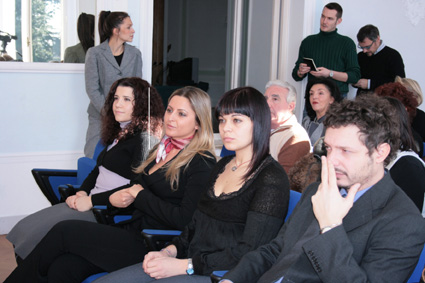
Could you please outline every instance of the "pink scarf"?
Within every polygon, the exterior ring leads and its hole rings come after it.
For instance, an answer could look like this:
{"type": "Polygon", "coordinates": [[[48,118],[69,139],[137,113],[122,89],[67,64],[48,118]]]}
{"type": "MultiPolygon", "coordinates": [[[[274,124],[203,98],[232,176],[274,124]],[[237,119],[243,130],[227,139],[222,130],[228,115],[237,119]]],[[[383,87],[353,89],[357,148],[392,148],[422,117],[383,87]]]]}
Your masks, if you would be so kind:
{"type": "Polygon", "coordinates": [[[194,135],[190,137],[183,139],[175,139],[171,138],[166,135],[165,134],[161,141],[157,151],[156,163],[160,162],[161,160],[165,160],[169,152],[174,148],[181,150],[182,149],[191,141],[194,136],[194,135]]]}

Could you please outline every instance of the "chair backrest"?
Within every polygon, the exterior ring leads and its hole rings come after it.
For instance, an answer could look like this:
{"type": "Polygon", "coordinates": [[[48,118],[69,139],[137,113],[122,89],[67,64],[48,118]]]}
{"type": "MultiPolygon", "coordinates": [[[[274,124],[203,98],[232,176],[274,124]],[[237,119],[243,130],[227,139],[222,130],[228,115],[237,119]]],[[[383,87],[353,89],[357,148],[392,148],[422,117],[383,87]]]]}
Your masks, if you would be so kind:
{"type": "Polygon", "coordinates": [[[287,215],[285,219],[285,223],[289,217],[292,213],[292,212],[296,205],[298,203],[300,199],[302,194],[296,191],[292,190],[290,190],[290,193],[289,202],[287,215]]]}
{"type": "Polygon", "coordinates": [[[420,257],[416,266],[412,274],[407,282],[408,283],[413,283],[420,282],[422,273],[425,266],[425,247],[424,247],[421,253],[420,257]]]}
{"type": "Polygon", "coordinates": [[[93,158],[83,157],[79,158],[77,162],[77,169],[78,167],[77,174],[77,180],[78,184],[76,185],[81,185],[83,182],[91,172],[96,165],[96,161],[99,155],[105,147],[99,139],[99,141],[95,148],[93,158]]]}
{"type": "Polygon", "coordinates": [[[220,155],[220,157],[224,157],[226,156],[233,155],[236,153],[233,151],[227,150],[224,146],[223,144],[222,149],[220,155]]]}
{"type": "Polygon", "coordinates": [[[93,157],[92,158],[93,160],[97,160],[97,159],[99,155],[103,150],[105,147],[105,146],[101,141],[100,139],[96,145],[93,157]]]}

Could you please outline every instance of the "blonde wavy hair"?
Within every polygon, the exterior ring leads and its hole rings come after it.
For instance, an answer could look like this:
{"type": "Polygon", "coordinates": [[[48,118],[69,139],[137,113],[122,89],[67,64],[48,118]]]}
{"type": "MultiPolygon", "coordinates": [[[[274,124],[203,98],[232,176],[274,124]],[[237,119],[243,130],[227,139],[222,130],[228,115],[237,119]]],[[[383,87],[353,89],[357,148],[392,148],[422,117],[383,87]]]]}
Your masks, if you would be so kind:
{"type": "Polygon", "coordinates": [[[422,104],[423,100],[423,96],[421,88],[417,81],[407,78],[401,78],[400,76],[396,76],[395,81],[400,83],[409,91],[413,92],[414,95],[418,103],[418,106],[422,104]]]}
{"type": "MultiPolygon", "coordinates": [[[[165,176],[167,180],[169,180],[172,190],[178,190],[179,176],[181,171],[186,169],[195,155],[200,154],[208,158],[214,158],[215,154],[214,149],[214,139],[212,126],[211,103],[209,95],[197,87],[187,86],[174,91],[168,100],[168,104],[174,96],[180,96],[188,99],[196,116],[196,121],[199,126],[193,138],[190,142],[172,161],[165,165],[164,165],[167,170],[165,176]],[[211,152],[211,156],[206,153],[211,152]]],[[[159,145],[158,143],[157,145],[153,147],[148,157],[140,166],[135,169],[135,173],[142,173],[146,174],[145,169],[150,163],[156,159],[157,149],[159,145]]],[[[165,128],[163,132],[165,136],[165,128]]]]}

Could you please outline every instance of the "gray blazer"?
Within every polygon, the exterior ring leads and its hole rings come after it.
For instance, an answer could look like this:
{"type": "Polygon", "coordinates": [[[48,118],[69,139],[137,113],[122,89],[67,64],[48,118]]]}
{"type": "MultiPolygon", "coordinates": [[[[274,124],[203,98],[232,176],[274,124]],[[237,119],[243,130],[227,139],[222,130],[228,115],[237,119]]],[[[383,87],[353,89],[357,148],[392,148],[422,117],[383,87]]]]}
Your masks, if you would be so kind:
{"type": "Polygon", "coordinates": [[[405,282],[409,277],[415,266],[425,242],[425,221],[422,217],[413,203],[393,181],[388,173],[380,181],[356,201],[344,219],[343,224],[321,235],[319,234],[303,244],[301,254],[285,272],[273,266],[278,266],[282,255],[288,254],[297,241],[302,238],[305,231],[315,219],[311,203],[311,197],[317,190],[319,184],[313,184],[304,192],[300,201],[287,222],[273,241],[245,255],[236,267],[223,277],[231,280],[235,283],[242,282],[274,282],[285,275],[283,282],[307,282],[311,283],[320,282],[405,282]]]}
{"type": "Polygon", "coordinates": [[[132,46],[125,43],[124,55],[122,59],[121,66],[118,65],[112,53],[108,44],[109,40],[106,41],[95,47],[90,48],[87,52],[85,66],[85,81],[86,91],[90,100],[90,104],[88,110],[88,114],[91,115],[99,116],[106,97],[112,84],[118,79],[126,77],[142,77],[142,59],[140,50],[132,46]]]}
{"type": "Polygon", "coordinates": [[[125,43],[122,61],[119,67],[112,53],[108,44],[109,40],[106,41],[97,46],[90,48],[87,52],[85,60],[85,81],[86,91],[90,100],[87,112],[89,116],[89,124],[86,136],[86,144],[84,150],[85,156],[92,157],[96,145],[100,138],[100,129],[101,125],[100,116],[101,109],[102,109],[107,95],[113,83],[120,78],[129,77],[138,77],[142,78],[142,61],[141,52],[135,47],[125,43]]]}

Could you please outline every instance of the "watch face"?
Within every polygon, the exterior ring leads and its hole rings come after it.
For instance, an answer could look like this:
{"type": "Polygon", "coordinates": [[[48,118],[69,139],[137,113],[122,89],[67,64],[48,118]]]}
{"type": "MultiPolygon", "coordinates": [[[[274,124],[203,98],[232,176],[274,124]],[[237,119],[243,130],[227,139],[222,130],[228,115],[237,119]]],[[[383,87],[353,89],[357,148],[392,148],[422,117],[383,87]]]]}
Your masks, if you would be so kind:
{"type": "Polygon", "coordinates": [[[194,273],[194,272],[193,268],[188,268],[186,271],[188,275],[193,275],[194,273]]]}

